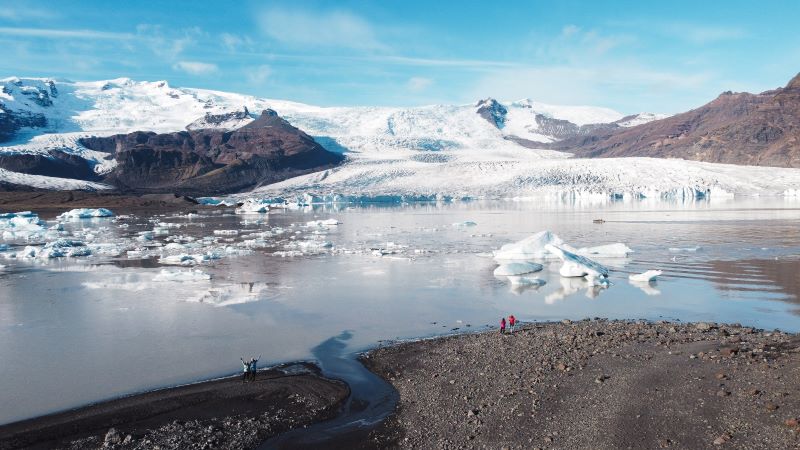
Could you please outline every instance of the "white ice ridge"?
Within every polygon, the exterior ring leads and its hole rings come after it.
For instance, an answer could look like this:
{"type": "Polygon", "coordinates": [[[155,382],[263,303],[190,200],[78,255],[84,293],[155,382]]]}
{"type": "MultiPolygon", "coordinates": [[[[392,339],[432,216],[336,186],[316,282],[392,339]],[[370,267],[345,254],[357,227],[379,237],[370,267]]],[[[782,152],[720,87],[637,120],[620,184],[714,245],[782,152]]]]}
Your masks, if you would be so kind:
{"type": "Polygon", "coordinates": [[[575,254],[569,251],[554,245],[548,244],[546,247],[551,253],[559,257],[563,263],[562,267],[560,268],[559,273],[564,277],[585,277],[590,285],[604,284],[608,284],[608,269],[602,265],[586,257],[575,254]]]}
{"type": "Polygon", "coordinates": [[[503,245],[500,249],[494,252],[494,259],[499,262],[508,261],[542,260],[560,258],[559,254],[554,253],[549,249],[548,245],[556,246],[579,255],[603,258],[614,258],[625,257],[634,251],[622,242],[591,247],[576,248],[566,244],[559,236],[546,229],[520,241],[503,245]]]}
{"type": "Polygon", "coordinates": [[[81,208],[79,209],[73,209],[69,211],[65,212],[58,216],[59,219],[64,220],[85,219],[92,218],[113,217],[115,213],[105,208],[98,208],[94,209],[86,208],[81,208]]]}
{"type": "Polygon", "coordinates": [[[633,274],[629,275],[629,280],[636,282],[650,282],[655,280],[659,276],[663,273],[661,270],[649,270],[645,272],[640,274],[633,274]]]}

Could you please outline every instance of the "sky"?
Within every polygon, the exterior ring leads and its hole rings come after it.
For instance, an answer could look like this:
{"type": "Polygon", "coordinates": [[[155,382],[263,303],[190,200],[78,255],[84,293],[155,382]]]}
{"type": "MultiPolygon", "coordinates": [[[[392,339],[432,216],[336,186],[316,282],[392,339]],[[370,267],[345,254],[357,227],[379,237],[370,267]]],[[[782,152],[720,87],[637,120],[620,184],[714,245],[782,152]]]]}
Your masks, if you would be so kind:
{"type": "Polygon", "coordinates": [[[49,77],[79,81],[127,77],[137,80],[167,80],[172,86],[214,89],[327,106],[342,105],[410,106],[439,103],[467,104],[488,96],[506,101],[527,98],[550,104],[606,106],[627,114],[644,111],[674,113],[700,106],[726,90],[758,92],[785,85],[800,69],[800,1],[569,1],[505,0],[501,2],[469,1],[237,1],[52,1],[0,0],[0,76],[49,77]]]}

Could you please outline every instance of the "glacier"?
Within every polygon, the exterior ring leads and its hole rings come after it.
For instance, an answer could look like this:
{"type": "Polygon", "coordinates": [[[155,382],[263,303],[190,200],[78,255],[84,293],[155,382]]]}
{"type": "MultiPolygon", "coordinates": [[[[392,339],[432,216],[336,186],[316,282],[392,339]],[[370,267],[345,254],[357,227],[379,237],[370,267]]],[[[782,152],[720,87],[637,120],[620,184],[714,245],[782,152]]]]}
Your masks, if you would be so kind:
{"type": "MultiPolygon", "coordinates": [[[[109,154],[88,149],[79,144],[82,137],[103,136],[136,131],[171,132],[199,127],[236,128],[254,120],[251,111],[274,110],[293,125],[308,133],[327,150],[345,154],[346,162],[339,167],[293,178],[225,199],[211,200],[228,204],[253,199],[239,210],[244,214],[266,212],[264,204],[284,198],[284,206],[323,203],[443,201],[485,198],[519,201],[545,198],[565,202],[584,202],[716,199],[738,195],[797,196],[800,169],[740,166],[667,159],[643,158],[583,159],[537,146],[558,139],[540,120],[568,121],[571,125],[610,124],[627,127],[663,118],[661,114],[643,113],[627,116],[607,108],[547,105],[529,99],[498,102],[505,113],[500,121],[489,121],[477,112],[486,103],[411,107],[324,107],[211,90],[173,87],[165,81],[136,81],[126,78],[95,81],[75,81],[12,77],[0,80],[3,90],[0,102],[6,110],[46,117],[46,127],[22,129],[12,141],[0,145],[0,154],[45,154],[55,150],[79,156],[89,162],[98,176],[110,172],[117,164],[109,154]]],[[[103,183],[25,174],[0,169],[0,182],[46,189],[104,190],[111,187],[103,183]]]]}

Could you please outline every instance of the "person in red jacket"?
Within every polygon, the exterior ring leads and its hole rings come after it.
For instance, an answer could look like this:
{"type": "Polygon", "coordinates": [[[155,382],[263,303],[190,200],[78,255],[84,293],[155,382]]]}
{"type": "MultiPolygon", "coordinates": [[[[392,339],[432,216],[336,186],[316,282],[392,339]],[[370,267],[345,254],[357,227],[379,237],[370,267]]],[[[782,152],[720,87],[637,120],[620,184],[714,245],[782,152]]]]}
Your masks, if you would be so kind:
{"type": "Polygon", "coordinates": [[[510,315],[508,319],[510,333],[513,334],[516,322],[516,319],[514,315],[510,315]]]}
{"type": "Polygon", "coordinates": [[[506,325],[506,320],[504,316],[500,321],[500,333],[503,334],[505,333],[506,325]]]}

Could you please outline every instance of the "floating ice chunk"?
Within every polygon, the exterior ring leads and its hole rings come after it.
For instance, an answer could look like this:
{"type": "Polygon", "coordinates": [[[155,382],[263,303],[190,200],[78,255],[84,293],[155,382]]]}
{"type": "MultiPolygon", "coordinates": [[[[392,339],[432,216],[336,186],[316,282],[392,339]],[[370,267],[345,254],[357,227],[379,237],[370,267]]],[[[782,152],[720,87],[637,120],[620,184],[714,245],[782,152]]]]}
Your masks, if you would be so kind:
{"type": "Polygon", "coordinates": [[[607,284],[608,269],[600,264],[584,256],[578,255],[555,245],[548,244],[545,248],[564,262],[559,272],[563,277],[585,277],[588,282],[592,285],[599,284],[607,284]]]}
{"type": "Polygon", "coordinates": [[[521,275],[541,271],[544,267],[540,264],[528,262],[516,262],[499,265],[492,273],[496,276],[510,276],[521,275]]]}
{"type": "Polygon", "coordinates": [[[520,260],[543,259],[550,257],[551,253],[546,249],[547,245],[554,245],[558,246],[564,244],[563,240],[553,233],[549,231],[541,231],[527,238],[517,242],[503,245],[500,249],[494,252],[494,258],[499,261],[508,260],[520,260]]]}
{"type": "Polygon", "coordinates": [[[269,205],[263,203],[259,200],[251,199],[246,199],[241,206],[235,209],[235,214],[261,214],[269,212],[269,205]]]}
{"type": "Polygon", "coordinates": [[[322,220],[310,221],[306,223],[306,227],[319,227],[317,228],[328,227],[337,226],[342,223],[335,219],[325,219],[327,220],[322,220]]]}
{"type": "Polygon", "coordinates": [[[672,247],[668,249],[670,252],[677,253],[688,252],[693,253],[698,251],[703,247],[697,246],[693,247],[685,247],[681,248],[677,247],[672,247]]]}
{"type": "Polygon", "coordinates": [[[45,222],[39,219],[39,216],[27,210],[22,212],[0,214],[0,231],[2,231],[2,238],[6,240],[15,240],[20,239],[29,240],[41,237],[45,230],[45,222]]]}
{"type": "Polygon", "coordinates": [[[233,236],[238,235],[239,231],[237,230],[214,230],[213,233],[214,235],[229,236],[233,236]]]}
{"type": "Polygon", "coordinates": [[[629,280],[637,282],[650,282],[655,280],[657,276],[660,276],[663,272],[660,270],[649,270],[645,272],[640,274],[633,274],[629,275],[629,280]]]}
{"type": "Polygon", "coordinates": [[[91,250],[83,242],[65,239],[60,239],[55,241],[47,243],[35,256],[39,258],[49,258],[72,257],[88,256],[91,255],[91,250]]]}
{"type": "Polygon", "coordinates": [[[453,223],[452,226],[458,228],[470,227],[477,226],[477,223],[473,221],[463,221],[465,222],[461,222],[453,223]]]}
{"type": "Polygon", "coordinates": [[[168,281],[185,282],[207,281],[211,279],[210,275],[198,269],[184,270],[178,270],[162,269],[153,279],[153,281],[160,282],[168,281]]]}
{"type": "Polygon", "coordinates": [[[592,247],[586,247],[578,249],[575,253],[580,255],[597,257],[600,258],[608,258],[627,257],[633,250],[623,243],[614,243],[592,247]]]}
{"type": "Polygon", "coordinates": [[[59,219],[64,220],[85,219],[89,218],[110,217],[114,216],[113,212],[107,209],[103,208],[98,208],[94,209],[90,208],[81,208],[77,209],[73,209],[62,214],[58,216],[59,219]]]}
{"type": "Polygon", "coordinates": [[[189,266],[199,264],[205,262],[210,258],[206,255],[199,255],[181,254],[176,255],[162,256],[159,260],[159,264],[172,265],[178,265],[189,266]]]}
{"type": "Polygon", "coordinates": [[[6,244],[0,244],[0,252],[7,251],[9,248],[10,247],[6,244]]]}

